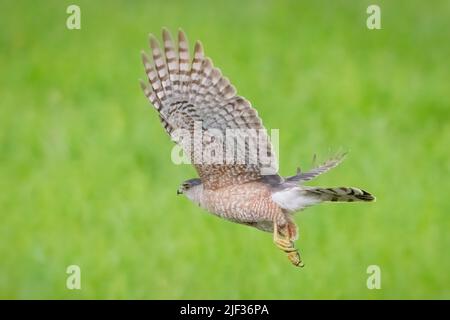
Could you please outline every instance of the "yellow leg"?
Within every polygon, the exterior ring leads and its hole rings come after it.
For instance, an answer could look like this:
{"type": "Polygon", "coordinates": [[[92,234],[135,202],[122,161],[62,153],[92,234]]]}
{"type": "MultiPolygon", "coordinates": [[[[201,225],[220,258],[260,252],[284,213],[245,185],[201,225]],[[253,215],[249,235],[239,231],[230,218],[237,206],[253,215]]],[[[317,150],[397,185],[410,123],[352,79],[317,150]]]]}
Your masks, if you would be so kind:
{"type": "Polygon", "coordinates": [[[288,257],[292,264],[299,267],[303,267],[305,265],[304,264],[301,259],[299,252],[294,246],[294,242],[290,239],[289,238],[289,232],[285,231],[287,236],[283,236],[279,234],[278,227],[276,220],[274,220],[273,225],[274,225],[273,236],[273,240],[276,246],[287,254],[288,257]]]}

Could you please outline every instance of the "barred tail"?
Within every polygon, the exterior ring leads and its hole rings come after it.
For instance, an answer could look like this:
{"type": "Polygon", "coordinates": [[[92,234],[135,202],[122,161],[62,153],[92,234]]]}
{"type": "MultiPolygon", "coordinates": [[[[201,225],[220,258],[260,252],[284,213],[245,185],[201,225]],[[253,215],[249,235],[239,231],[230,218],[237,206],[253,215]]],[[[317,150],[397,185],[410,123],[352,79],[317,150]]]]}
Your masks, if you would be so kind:
{"type": "Polygon", "coordinates": [[[357,188],[351,187],[322,188],[320,187],[312,187],[307,190],[308,193],[318,196],[320,200],[325,201],[330,201],[337,202],[335,201],[344,202],[362,201],[369,202],[374,201],[376,198],[371,194],[366,191],[357,188]]]}

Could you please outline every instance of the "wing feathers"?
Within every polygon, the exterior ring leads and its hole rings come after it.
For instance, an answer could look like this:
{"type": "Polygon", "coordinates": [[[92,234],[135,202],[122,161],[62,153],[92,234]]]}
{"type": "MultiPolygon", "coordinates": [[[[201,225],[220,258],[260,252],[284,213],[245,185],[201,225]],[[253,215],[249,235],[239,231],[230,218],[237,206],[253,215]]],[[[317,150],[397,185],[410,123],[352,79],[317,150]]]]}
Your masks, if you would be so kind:
{"type": "Polygon", "coordinates": [[[154,65],[157,75],[159,79],[159,82],[156,82],[156,87],[159,89],[154,89],[159,99],[163,102],[170,96],[170,91],[171,91],[168,73],[166,66],[166,64],[157,40],[153,35],[149,36],[150,45],[152,49],[152,53],[154,65]]]}
{"type": "Polygon", "coordinates": [[[197,41],[195,45],[194,52],[194,57],[192,62],[192,66],[190,72],[190,82],[188,90],[189,90],[189,98],[194,104],[199,93],[200,87],[199,83],[201,82],[200,75],[201,77],[202,65],[204,60],[204,56],[203,49],[201,43],[197,41]]]}
{"type": "Polygon", "coordinates": [[[163,28],[163,36],[165,55],[168,73],[169,73],[169,79],[171,83],[171,87],[175,94],[179,93],[179,63],[176,51],[175,50],[172,38],[169,32],[166,28],[163,28]]]}
{"type": "Polygon", "coordinates": [[[183,96],[186,97],[188,96],[188,88],[190,67],[189,63],[190,63],[189,49],[185,34],[181,29],[178,33],[178,37],[179,45],[178,43],[179,57],[179,64],[180,86],[180,91],[183,96]]]}
{"type": "Polygon", "coordinates": [[[332,158],[326,161],[322,164],[317,167],[312,169],[309,171],[304,173],[299,171],[296,175],[289,177],[287,177],[285,181],[298,183],[301,182],[309,181],[339,165],[344,159],[346,155],[346,153],[341,153],[343,154],[339,154],[332,158]]]}
{"type": "MultiPolygon", "coordinates": [[[[142,59],[150,85],[140,84],[146,96],[158,111],[162,124],[169,134],[179,128],[193,130],[195,121],[201,121],[206,129],[214,128],[220,130],[224,133],[227,128],[240,129],[263,129],[263,125],[256,111],[246,99],[237,95],[236,89],[213,63],[210,58],[205,57],[202,43],[197,41],[194,47],[192,60],[190,60],[189,48],[186,36],[181,29],[178,33],[178,52],[176,51],[174,43],[168,30],[163,27],[162,34],[163,43],[162,50],[155,36],[150,35],[149,41],[152,52],[153,64],[146,54],[142,53],[142,59]]],[[[252,163],[243,165],[233,164],[194,164],[206,188],[217,188],[225,184],[242,183],[260,178],[260,165],[252,163]],[[228,179],[223,178],[228,175],[228,179]]],[[[238,146],[238,153],[245,153],[247,158],[249,150],[247,139],[244,145],[238,146]]],[[[250,138],[254,144],[258,146],[257,137],[253,134],[250,138]]],[[[268,144],[268,154],[272,155],[270,142],[268,144]]],[[[276,168],[275,158],[272,163],[276,168]]],[[[267,142],[267,135],[263,133],[265,137],[267,142]]],[[[194,145],[194,149],[200,146],[194,145]]]]}

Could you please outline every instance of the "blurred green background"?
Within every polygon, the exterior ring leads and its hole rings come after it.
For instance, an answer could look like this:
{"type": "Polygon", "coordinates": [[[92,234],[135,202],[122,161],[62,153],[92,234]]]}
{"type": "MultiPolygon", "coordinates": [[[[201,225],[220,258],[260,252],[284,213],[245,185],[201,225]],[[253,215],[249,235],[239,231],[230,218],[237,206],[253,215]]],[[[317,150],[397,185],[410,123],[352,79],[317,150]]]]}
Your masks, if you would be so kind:
{"type": "Polygon", "coordinates": [[[449,144],[450,138],[449,55],[450,1],[395,1],[202,1],[1,1],[0,10],[0,298],[168,298],[219,299],[414,298],[450,298],[450,253],[449,144]],[[295,217],[301,233],[298,243],[307,266],[297,270],[273,244],[270,234],[218,219],[175,194],[180,182],[196,175],[190,166],[175,166],[170,159],[171,144],[139,87],[138,79],[145,76],[140,60],[140,49],[148,50],[147,33],[159,34],[163,25],[174,32],[182,26],[191,41],[201,39],[209,56],[238,89],[257,108],[267,128],[280,128],[280,166],[282,175],[292,174],[297,166],[307,169],[315,152],[321,161],[341,147],[351,152],[343,164],[310,185],[363,187],[378,196],[376,204],[330,204],[311,208],[295,217]],[[366,29],[366,6],[375,3],[381,5],[382,31],[366,29]],[[81,266],[82,290],[66,290],[66,267],[72,264],[81,266]],[[66,29],[66,6],[75,3],[81,7],[81,30],[66,29]],[[381,266],[382,289],[368,291],[366,268],[373,264],[381,266]]]}

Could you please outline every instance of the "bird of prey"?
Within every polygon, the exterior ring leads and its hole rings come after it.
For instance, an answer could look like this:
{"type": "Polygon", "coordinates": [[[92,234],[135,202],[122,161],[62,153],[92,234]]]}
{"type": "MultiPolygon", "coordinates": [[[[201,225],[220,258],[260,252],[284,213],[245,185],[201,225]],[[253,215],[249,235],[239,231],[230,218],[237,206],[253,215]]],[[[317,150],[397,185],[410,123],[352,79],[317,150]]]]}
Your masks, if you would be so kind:
{"type": "Polygon", "coordinates": [[[234,87],[229,81],[204,53],[202,44],[197,40],[191,61],[185,33],[179,29],[177,49],[168,30],[163,28],[162,33],[163,43],[162,48],[152,34],[149,39],[152,52],[152,60],[142,51],[142,59],[148,79],[148,83],[141,81],[141,86],[146,96],[157,112],[165,130],[185,151],[200,177],[183,181],[176,194],[182,194],[205,210],[221,218],[272,233],[275,245],[286,253],[292,264],[301,268],[304,264],[294,243],[298,236],[298,229],[293,219],[293,214],[307,207],[327,201],[351,202],[356,201],[374,201],[375,197],[362,189],[351,187],[335,187],[329,188],[305,186],[304,183],[337,166],[343,160],[343,155],[335,157],[307,172],[297,171],[296,175],[284,178],[278,174],[275,157],[270,143],[258,145],[257,141],[263,141],[267,138],[261,120],[249,101],[237,94],[234,87]],[[242,141],[234,146],[237,156],[245,154],[245,159],[234,156],[222,162],[203,161],[202,153],[196,155],[195,151],[208,146],[215,136],[209,133],[211,129],[224,134],[230,129],[258,131],[258,135],[250,134],[242,141]],[[195,136],[195,129],[199,129],[206,137],[194,138],[186,144],[174,136],[181,130],[195,136]],[[257,161],[247,161],[249,155],[256,150],[263,153],[270,159],[268,166],[257,157],[257,161]],[[256,149],[250,148],[250,144],[256,142],[256,149]]]}

